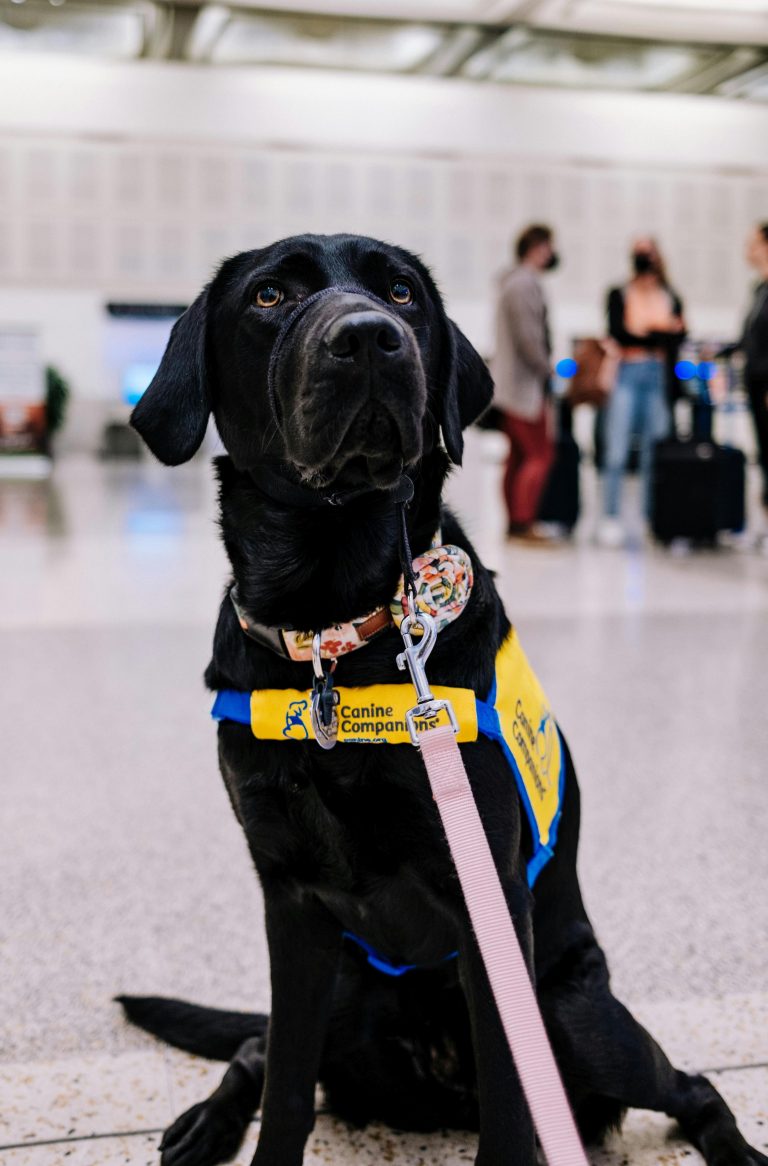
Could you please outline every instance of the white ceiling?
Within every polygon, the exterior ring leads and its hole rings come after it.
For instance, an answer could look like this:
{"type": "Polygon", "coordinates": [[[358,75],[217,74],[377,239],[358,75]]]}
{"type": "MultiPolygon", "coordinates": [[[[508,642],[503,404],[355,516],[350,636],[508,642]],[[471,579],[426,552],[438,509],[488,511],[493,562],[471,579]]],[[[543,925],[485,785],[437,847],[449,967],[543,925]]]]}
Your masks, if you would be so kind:
{"type": "Polygon", "coordinates": [[[0,53],[48,52],[130,59],[152,57],[211,64],[279,66],[462,77],[480,82],[617,90],[713,93],[736,99],[768,100],[768,0],[263,0],[229,0],[225,3],[181,0],[0,0],[0,53]]]}

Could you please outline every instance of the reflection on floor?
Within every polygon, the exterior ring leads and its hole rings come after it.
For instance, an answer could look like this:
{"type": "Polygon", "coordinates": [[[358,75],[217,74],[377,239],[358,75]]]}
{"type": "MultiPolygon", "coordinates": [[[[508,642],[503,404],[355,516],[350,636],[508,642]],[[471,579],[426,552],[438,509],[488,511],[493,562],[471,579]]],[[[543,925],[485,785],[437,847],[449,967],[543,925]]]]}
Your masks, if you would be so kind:
{"type": "MultiPolygon", "coordinates": [[[[258,889],[216,770],[214,737],[201,678],[226,569],[216,535],[213,484],[205,464],[170,471],[151,465],[106,466],[73,460],[57,466],[52,483],[0,481],[0,714],[3,763],[2,836],[14,840],[0,849],[0,916],[3,920],[0,990],[0,1157],[9,1165],[155,1163],[158,1129],[204,1093],[221,1069],[165,1050],[124,1026],[111,998],[117,991],[162,992],[234,1007],[267,1007],[268,983],[258,889]]],[[[636,542],[628,552],[600,552],[590,544],[592,483],[586,474],[587,513],[576,540],[557,551],[506,547],[491,447],[478,438],[451,493],[483,558],[498,570],[502,593],[569,738],[584,791],[581,873],[591,915],[610,956],[616,988],[683,1066],[711,1069],[755,1145],[768,1143],[768,995],[765,988],[768,922],[765,671],[768,643],[768,561],[741,549],[676,556],[636,542]]],[[[357,1134],[322,1116],[306,1162],[450,1164],[472,1161],[471,1137],[402,1137],[382,1129],[357,1134]]],[[[695,1153],[672,1137],[667,1119],[633,1113],[624,1138],[592,1158],[602,1165],[699,1162],[695,1153]]]]}

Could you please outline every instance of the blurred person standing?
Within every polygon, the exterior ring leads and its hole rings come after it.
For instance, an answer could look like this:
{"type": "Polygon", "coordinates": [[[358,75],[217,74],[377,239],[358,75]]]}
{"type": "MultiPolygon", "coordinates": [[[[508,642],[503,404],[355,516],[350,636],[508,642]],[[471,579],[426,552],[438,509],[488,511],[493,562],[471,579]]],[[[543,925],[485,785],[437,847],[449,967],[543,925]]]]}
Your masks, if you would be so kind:
{"type": "Polygon", "coordinates": [[[671,424],[668,378],[685,333],[682,301],[669,285],[664,262],[657,245],[652,238],[638,238],[632,246],[631,256],[633,274],[628,283],[609,292],[607,306],[609,335],[620,345],[621,357],[617,380],[607,406],[603,515],[597,539],[603,546],[618,547],[624,544],[625,535],[621,520],[621,499],[624,475],[633,439],[639,437],[641,478],[644,512],[649,517],[651,501],[651,478],[654,443],[668,435],[671,424]]]}
{"type": "Polygon", "coordinates": [[[558,264],[552,229],[544,225],[531,225],[522,232],[516,243],[517,264],[500,274],[497,298],[496,323],[496,349],[492,367],[495,385],[494,403],[503,411],[503,428],[509,440],[509,453],[503,481],[504,496],[508,515],[508,536],[533,544],[549,544],[551,540],[537,531],[535,525],[540,500],[554,456],[554,449],[548,405],[551,370],[551,349],[547,306],[541,281],[542,272],[553,270],[558,264]]]}
{"type": "Polygon", "coordinates": [[[763,480],[762,488],[763,520],[758,540],[762,546],[768,546],[768,222],[756,227],[747,239],[746,260],[758,273],[759,281],[755,289],[753,303],[745,321],[741,341],[727,351],[741,350],[745,356],[744,379],[753,419],[763,480]]]}

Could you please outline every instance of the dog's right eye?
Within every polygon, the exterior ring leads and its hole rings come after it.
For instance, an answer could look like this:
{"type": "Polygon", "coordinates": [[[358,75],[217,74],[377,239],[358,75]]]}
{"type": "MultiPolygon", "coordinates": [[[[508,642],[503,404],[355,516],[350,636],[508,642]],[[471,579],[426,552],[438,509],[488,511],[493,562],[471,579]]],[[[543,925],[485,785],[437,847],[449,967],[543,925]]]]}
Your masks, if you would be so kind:
{"type": "Polygon", "coordinates": [[[394,303],[400,305],[406,305],[411,303],[413,299],[413,292],[409,283],[402,279],[395,279],[390,283],[389,294],[390,300],[394,303]]]}
{"type": "Polygon", "coordinates": [[[273,308],[279,305],[284,299],[284,293],[278,286],[271,284],[266,284],[257,289],[254,299],[256,306],[263,308],[273,308]]]}

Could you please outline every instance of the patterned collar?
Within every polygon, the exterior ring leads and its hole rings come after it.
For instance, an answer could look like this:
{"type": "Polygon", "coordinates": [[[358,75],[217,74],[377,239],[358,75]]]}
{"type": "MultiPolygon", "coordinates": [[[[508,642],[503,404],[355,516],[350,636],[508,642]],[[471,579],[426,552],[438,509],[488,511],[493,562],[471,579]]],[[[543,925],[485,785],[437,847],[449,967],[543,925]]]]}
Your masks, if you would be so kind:
{"type": "MultiPolygon", "coordinates": [[[[413,560],[417,606],[435,619],[438,632],[459,616],[465,608],[473,587],[473,569],[471,559],[464,550],[454,545],[438,545],[440,537],[439,531],[429,551],[413,560]]],[[[321,633],[321,657],[332,660],[363,647],[389,627],[399,626],[408,611],[404,580],[401,575],[394,598],[389,605],[379,607],[357,618],[323,629],[321,633]]],[[[277,628],[254,621],[239,602],[237,588],[234,584],[228,593],[241,628],[252,639],[282,656],[298,662],[311,662],[314,631],[303,631],[290,627],[277,628]]]]}

